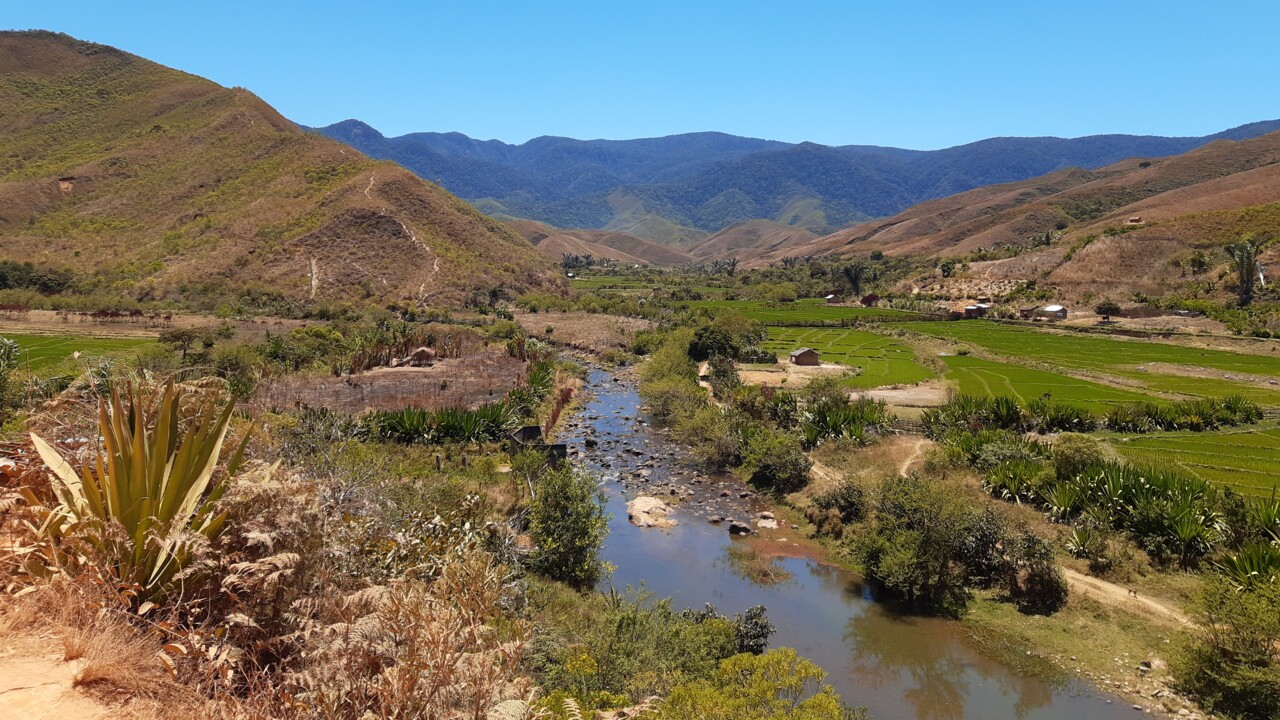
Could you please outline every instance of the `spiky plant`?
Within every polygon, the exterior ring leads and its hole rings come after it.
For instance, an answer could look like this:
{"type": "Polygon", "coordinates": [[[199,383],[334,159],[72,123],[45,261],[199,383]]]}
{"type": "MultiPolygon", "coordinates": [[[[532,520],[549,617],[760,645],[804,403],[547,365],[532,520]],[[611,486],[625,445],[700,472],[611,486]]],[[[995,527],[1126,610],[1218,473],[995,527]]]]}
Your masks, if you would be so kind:
{"type": "Polygon", "coordinates": [[[124,403],[118,390],[113,390],[109,401],[99,401],[98,431],[102,442],[94,457],[77,472],[49,442],[32,433],[32,443],[52,474],[51,484],[59,503],[46,509],[32,493],[26,498],[43,518],[38,534],[53,541],[45,555],[50,568],[66,568],[75,562],[67,549],[82,541],[105,571],[139,602],[161,598],[179,590],[196,548],[219,535],[227,516],[216,511],[216,504],[227,488],[227,479],[237,470],[243,455],[243,442],[221,474],[216,469],[235,403],[234,398],[219,410],[216,397],[208,399],[189,421],[181,420],[183,393],[169,381],[151,411],[146,393],[131,385],[126,388],[124,403]]]}

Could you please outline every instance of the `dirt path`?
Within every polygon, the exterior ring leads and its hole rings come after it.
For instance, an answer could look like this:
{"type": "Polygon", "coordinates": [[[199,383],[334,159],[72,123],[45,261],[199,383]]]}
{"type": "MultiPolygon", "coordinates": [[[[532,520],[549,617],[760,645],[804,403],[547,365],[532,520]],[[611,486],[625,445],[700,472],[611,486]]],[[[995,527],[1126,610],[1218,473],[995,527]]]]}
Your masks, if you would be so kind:
{"type": "Polygon", "coordinates": [[[713,387],[709,381],[702,378],[709,376],[709,362],[704,361],[698,367],[698,377],[697,384],[707,390],[710,401],[717,406],[723,408],[725,407],[725,403],[717,399],[713,387]]]}
{"type": "Polygon", "coordinates": [[[933,444],[928,438],[920,437],[913,446],[912,453],[902,463],[899,468],[899,474],[903,476],[907,476],[911,465],[922,457],[926,446],[933,444]]]}
{"type": "Polygon", "coordinates": [[[95,720],[113,717],[109,709],[71,686],[78,668],[77,662],[64,662],[56,655],[35,656],[23,655],[0,657],[0,720],[95,720]]]}
{"type": "Polygon", "coordinates": [[[1179,610],[1170,607],[1150,598],[1131,595],[1129,589],[1104,580],[1085,575],[1069,568],[1063,567],[1062,569],[1071,589],[1104,604],[1156,619],[1161,619],[1189,626],[1193,624],[1190,618],[1179,610]]]}

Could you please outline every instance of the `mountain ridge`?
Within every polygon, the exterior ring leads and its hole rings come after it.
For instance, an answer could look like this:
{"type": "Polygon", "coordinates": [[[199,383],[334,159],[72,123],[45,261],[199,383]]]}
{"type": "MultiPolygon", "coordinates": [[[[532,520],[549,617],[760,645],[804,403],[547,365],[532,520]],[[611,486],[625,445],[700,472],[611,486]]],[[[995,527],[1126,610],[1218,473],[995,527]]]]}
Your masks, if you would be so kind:
{"type": "Polygon", "coordinates": [[[621,230],[649,239],[688,247],[707,235],[748,220],[766,219],[824,234],[863,220],[893,215],[915,204],[988,185],[1024,180],[1071,167],[1094,169],[1131,157],[1163,157],[1179,154],[1219,139],[1246,139],[1280,129],[1280,120],[1258,121],[1201,137],[1107,134],[1077,138],[1027,137],[988,138],[949,148],[925,151],[866,145],[830,146],[810,142],[788,143],[707,132],[628,140],[581,140],[546,135],[517,145],[495,140],[475,140],[461,133],[414,133],[388,138],[360,120],[346,120],[315,131],[349,143],[375,157],[393,160],[424,177],[437,181],[487,212],[501,218],[533,219],[558,227],[621,230]],[[615,197],[628,197],[625,213],[615,210],[615,197]]]}

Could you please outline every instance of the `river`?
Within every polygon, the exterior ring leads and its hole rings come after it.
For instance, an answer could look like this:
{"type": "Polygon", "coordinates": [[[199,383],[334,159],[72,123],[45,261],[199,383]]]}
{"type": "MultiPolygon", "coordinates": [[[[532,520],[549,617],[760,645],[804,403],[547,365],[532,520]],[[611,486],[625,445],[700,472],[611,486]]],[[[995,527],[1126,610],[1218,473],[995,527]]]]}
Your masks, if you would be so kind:
{"type": "Polygon", "coordinates": [[[589,400],[560,437],[576,451],[576,462],[601,475],[611,518],[603,558],[616,568],[601,588],[643,587],[661,597],[672,597],[676,607],[700,607],[709,602],[727,616],[763,604],[776,630],[770,645],[790,647],[824,667],[828,681],[849,705],[865,705],[875,720],[941,720],[965,718],[1034,720],[1135,718],[1143,714],[1077,680],[1053,685],[1037,677],[1020,674],[972,648],[957,622],[898,614],[878,602],[855,574],[807,558],[793,557],[778,561],[791,577],[780,584],[758,585],[737,572],[727,558],[726,548],[733,541],[724,524],[710,524],[706,518],[717,515],[747,520],[763,505],[730,477],[703,475],[683,450],[654,428],[639,411],[641,402],[633,385],[601,370],[592,370],[588,382],[589,400]],[[682,499],[674,516],[680,523],[671,529],[637,528],[627,521],[626,500],[639,494],[682,499]]]}

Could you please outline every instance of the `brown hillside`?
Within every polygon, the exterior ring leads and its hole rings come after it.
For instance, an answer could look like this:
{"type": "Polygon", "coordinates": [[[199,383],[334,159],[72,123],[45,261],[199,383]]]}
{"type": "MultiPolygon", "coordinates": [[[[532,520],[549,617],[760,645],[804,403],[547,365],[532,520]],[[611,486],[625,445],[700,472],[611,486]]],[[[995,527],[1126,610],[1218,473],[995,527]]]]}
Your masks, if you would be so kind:
{"type": "Polygon", "coordinates": [[[694,258],[677,250],[625,233],[604,230],[560,229],[535,221],[515,220],[506,223],[532,243],[547,257],[559,261],[564,253],[587,255],[614,260],[621,263],[674,266],[692,263],[694,258]]]}
{"type": "Polygon", "coordinates": [[[690,254],[699,260],[715,260],[737,258],[745,264],[754,259],[792,255],[797,248],[806,247],[818,237],[814,233],[804,228],[785,225],[767,220],[753,220],[726,227],[690,249],[690,254]]]}
{"type": "Polygon", "coordinates": [[[0,32],[0,231],[4,258],[66,267],[101,277],[103,287],[140,297],[194,300],[253,292],[305,301],[325,299],[383,301],[410,299],[441,304],[458,299],[472,289],[499,285],[519,289],[556,286],[549,263],[516,233],[394,164],[372,161],[352,149],[298,128],[247,90],[227,88],[108,47],[45,32],[0,32]]]}

